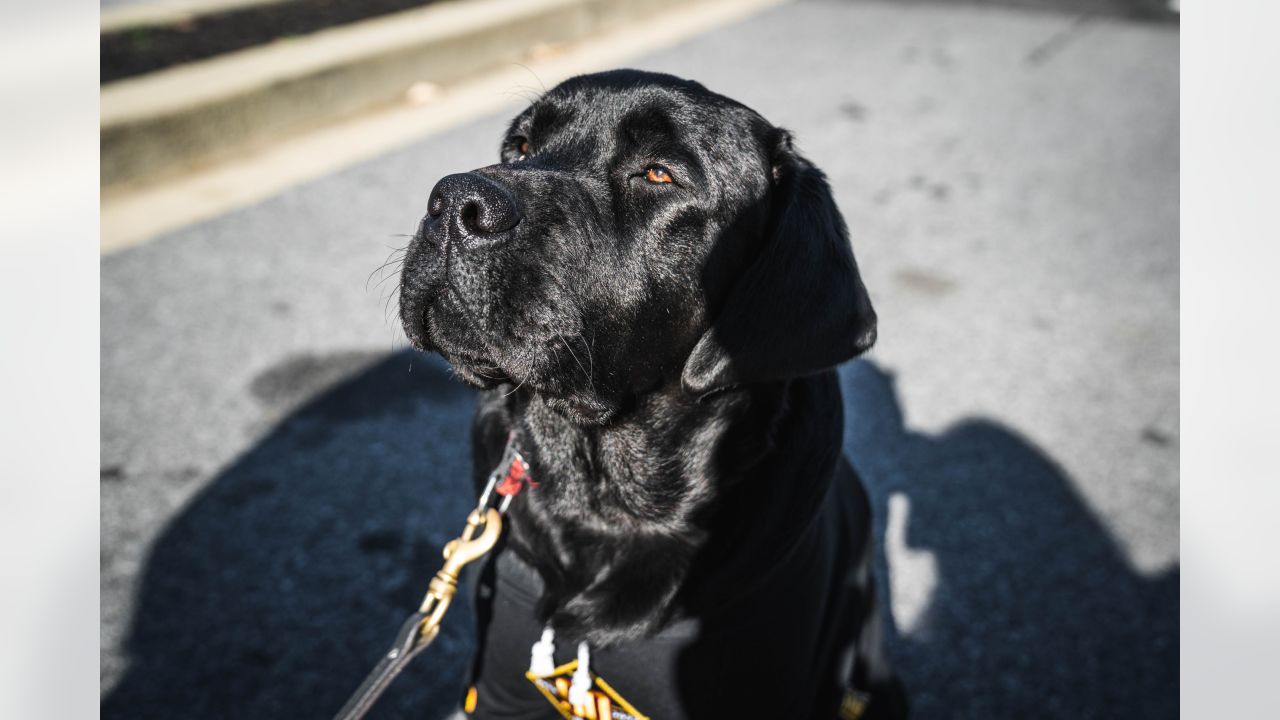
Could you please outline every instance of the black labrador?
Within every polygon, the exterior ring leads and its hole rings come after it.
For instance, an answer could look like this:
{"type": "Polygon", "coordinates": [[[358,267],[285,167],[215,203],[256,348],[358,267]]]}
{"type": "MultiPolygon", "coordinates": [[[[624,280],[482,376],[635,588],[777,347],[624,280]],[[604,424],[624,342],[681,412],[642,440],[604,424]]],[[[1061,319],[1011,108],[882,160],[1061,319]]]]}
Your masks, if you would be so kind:
{"type": "Polygon", "coordinates": [[[510,438],[527,459],[537,486],[511,504],[504,542],[481,573],[476,594],[480,639],[465,707],[477,717],[860,718],[905,716],[905,697],[884,660],[872,573],[869,508],[862,484],[841,454],[843,416],[835,366],[871,348],[878,323],[853,255],[845,226],[823,174],[793,148],[791,136],[748,108],[686,79],[623,69],[569,79],[515,117],[501,145],[501,163],[440,179],[404,263],[400,298],[404,328],[415,348],[442,353],[463,380],[483,390],[473,430],[477,483],[499,462],[510,438]],[[530,672],[530,649],[546,628],[556,671],[530,672]]]}

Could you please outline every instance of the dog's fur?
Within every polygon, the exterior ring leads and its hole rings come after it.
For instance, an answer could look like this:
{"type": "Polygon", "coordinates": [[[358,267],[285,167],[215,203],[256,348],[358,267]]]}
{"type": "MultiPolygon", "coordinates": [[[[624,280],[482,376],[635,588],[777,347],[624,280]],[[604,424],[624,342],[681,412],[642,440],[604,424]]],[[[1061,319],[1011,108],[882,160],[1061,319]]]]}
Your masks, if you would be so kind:
{"type": "MultiPolygon", "coordinates": [[[[755,576],[782,562],[833,483],[859,484],[840,457],[843,418],[833,367],[869,349],[876,338],[876,317],[823,173],[794,149],[790,135],[748,108],[692,82],[636,70],[575,77],[554,88],[514,119],[501,146],[502,163],[442,179],[429,198],[429,210],[406,254],[400,295],[404,328],[416,348],[441,352],[465,381],[484,390],[473,433],[477,483],[497,461],[512,432],[541,486],[520,496],[510,510],[506,548],[535,569],[542,582],[537,622],[549,622],[560,636],[587,640],[597,647],[623,647],[651,636],[676,619],[710,611],[711,598],[749,592],[755,576]]],[[[853,531],[869,537],[866,512],[849,521],[864,523],[853,531]]],[[[771,622],[812,622],[812,618],[771,618],[771,622]]],[[[878,623],[872,611],[858,623],[878,623]]]]}

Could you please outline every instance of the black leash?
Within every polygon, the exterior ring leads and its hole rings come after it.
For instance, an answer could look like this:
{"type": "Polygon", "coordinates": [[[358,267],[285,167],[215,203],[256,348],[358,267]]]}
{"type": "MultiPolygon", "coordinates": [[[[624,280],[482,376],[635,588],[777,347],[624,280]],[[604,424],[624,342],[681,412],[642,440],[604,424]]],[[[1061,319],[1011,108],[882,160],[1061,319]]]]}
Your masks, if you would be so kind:
{"type": "Polygon", "coordinates": [[[528,473],[528,465],[515,447],[513,438],[509,438],[502,461],[492,473],[476,507],[468,516],[466,526],[460,536],[444,547],[445,563],[431,581],[419,610],[405,620],[394,643],[335,717],[335,720],[358,720],[366,715],[390,684],[414,658],[429,646],[439,634],[440,624],[456,593],[459,574],[465,566],[487,554],[495,545],[502,531],[502,517],[514,497],[526,486],[537,487],[528,473]]]}
{"type": "Polygon", "coordinates": [[[433,638],[425,639],[421,632],[422,625],[427,616],[420,612],[409,617],[402,626],[396,642],[371,672],[340,711],[336,717],[344,720],[364,717],[385,690],[414,657],[428,646],[433,638]]]}

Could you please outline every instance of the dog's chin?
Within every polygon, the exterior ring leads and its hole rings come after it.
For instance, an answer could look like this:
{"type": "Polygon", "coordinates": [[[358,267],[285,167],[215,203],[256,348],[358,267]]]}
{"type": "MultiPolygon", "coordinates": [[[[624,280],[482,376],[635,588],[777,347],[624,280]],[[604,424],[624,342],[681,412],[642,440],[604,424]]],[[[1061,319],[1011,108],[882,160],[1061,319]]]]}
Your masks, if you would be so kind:
{"type": "Polygon", "coordinates": [[[469,385],[481,390],[498,389],[507,394],[519,393],[538,400],[549,409],[576,425],[583,426],[599,426],[607,424],[618,414],[618,405],[585,390],[567,389],[533,376],[526,377],[509,371],[493,363],[474,364],[457,361],[446,356],[458,377],[469,385]]]}
{"type": "Polygon", "coordinates": [[[405,330],[411,347],[421,352],[438,354],[449,364],[455,376],[468,385],[481,390],[491,389],[514,381],[496,362],[488,358],[452,347],[450,343],[420,329],[406,326],[405,330]]]}
{"type": "Polygon", "coordinates": [[[568,396],[541,396],[547,407],[564,417],[574,424],[582,426],[598,426],[607,425],[618,413],[618,409],[615,405],[605,402],[598,398],[582,395],[572,395],[568,396]]]}
{"type": "Polygon", "coordinates": [[[453,361],[449,361],[456,376],[469,385],[481,390],[491,389],[512,383],[511,379],[497,367],[492,365],[471,366],[453,361]]]}
{"type": "Polygon", "coordinates": [[[560,384],[538,376],[536,372],[525,374],[508,370],[495,363],[470,364],[451,359],[446,356],[458,377],[468,384],[480,390],[498,389],[507,394],[519,393],[527,397],[536,399],[549,409],[574,424],[581,426],[601,426],[609,423],[619,412],[618,404],[598,396],[589,390],[564,387],[560,384]]]}
{"type": "Polygon", "coordinates": [[[450,364],[455,376],[469,386],[481,390],[491,390],[506,387],[506,391],[536,398],[549,410],[580,426],[598,426],[608,424],[620,413],[620,400],[601,395],[590,388],[576,388],[559,379],[551,358],[531,358],[514,351],[509,363],[474,351],[460,343],[451,341],[450,334],[438,326],[412,327],[406,324],[405,331],[412,347],[422,352],[437,353],[450,364]]]}
{"type": "Polygon", "coordinates": [[[454,346],[442,340],[437,340],[431,343],[430,350],[440,354],[452,368],[455,376],[471,387],[482,390],[487,390],[520,382],[504,368],[502,364],[487,355],[454,346]]]}

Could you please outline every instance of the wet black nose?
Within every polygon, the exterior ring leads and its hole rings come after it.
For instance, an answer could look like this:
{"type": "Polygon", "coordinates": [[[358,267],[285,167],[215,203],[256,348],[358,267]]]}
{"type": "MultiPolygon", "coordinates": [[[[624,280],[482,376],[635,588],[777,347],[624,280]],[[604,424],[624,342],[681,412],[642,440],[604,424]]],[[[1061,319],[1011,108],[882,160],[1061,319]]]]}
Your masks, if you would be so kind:
{"type": "Polygon", "coordinates": [[[443,218],[456,223],[457,228],[464,233],[473,236],[487,236],[504,232],[514,227],[521,219],[518,203],[510,191],[495,181],[475,173],[460,173],[447,176],[439,181],[432,191],[429,199],[428,210],[432,218],[443,218]]]}

